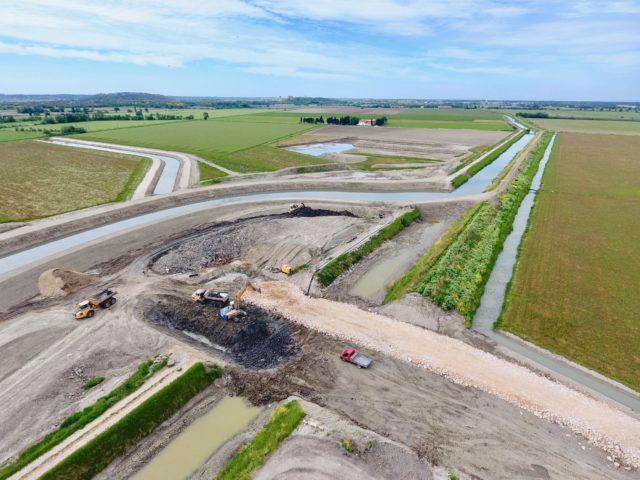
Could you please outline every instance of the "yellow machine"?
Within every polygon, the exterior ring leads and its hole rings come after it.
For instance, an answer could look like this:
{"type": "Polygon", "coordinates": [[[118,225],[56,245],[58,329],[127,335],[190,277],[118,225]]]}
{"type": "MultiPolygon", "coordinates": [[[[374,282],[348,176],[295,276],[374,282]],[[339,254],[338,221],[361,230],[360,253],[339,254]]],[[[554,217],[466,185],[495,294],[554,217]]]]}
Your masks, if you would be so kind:
{"type": "Polygon", "coordinates": [[[222,319],[226,320],[230,320],[239,315],[243,315],[245,313],[240,309],[241,303],[241,299],[248,287],[255,291],[259,293],[261,292],[260,288],[255,286],[249,281],[247,280],[242,289],[236,294],[235,299],[229,306],[220,309],[220,315],[222,319]]]}
{"type": "Polygon", "coordinates": [[[282,264],[280,267],[280,271],[283,273],[288,275],[291,274],[292,269],[291,268],[288,264],[282,264]]]}
{"type": "Polygon", "coordinates": [[[288,210],[289,213],[294,213],[299,211],[305,208],[305,204],[301,202],[299,203],[295,203],[291,204],[288,210]]]}
{"type": "Polygon", "coordinates": [[[87,299],[79,303],[72,313],[77,321],[88,317],[94,317],[95,311],[99,308],[108,308],[116,302],[115,291],[110,289],[106,289],[87,299]]]}

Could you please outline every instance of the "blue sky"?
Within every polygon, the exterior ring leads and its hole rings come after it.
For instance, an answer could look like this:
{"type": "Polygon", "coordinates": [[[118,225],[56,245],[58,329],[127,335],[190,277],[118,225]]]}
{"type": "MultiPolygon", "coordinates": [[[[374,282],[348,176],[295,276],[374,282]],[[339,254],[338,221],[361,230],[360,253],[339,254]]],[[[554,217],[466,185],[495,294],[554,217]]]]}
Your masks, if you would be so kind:
{"type": "Polygon", "coordinates": [[[0,27],[0,93],[92,93],[122,91],[141,91],[173,95],[237,96],[310,96],[391,98],[510,99],[640,101],[640,1],[540,0],[536,1],[468,0],[455,1],[373,0],[35,0],[1,1],[0,27]]]}

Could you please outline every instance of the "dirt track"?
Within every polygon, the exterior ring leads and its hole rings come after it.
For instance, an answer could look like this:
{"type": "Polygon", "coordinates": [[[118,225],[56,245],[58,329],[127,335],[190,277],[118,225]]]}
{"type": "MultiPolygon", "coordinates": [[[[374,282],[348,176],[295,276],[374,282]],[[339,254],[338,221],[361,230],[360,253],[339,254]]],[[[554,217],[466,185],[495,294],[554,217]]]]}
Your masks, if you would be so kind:
{"type": "Polygon", "coordinates": [[[569,427],[623,462],[636,468],[640,467],[640,422],[607,405],[533,373],[526,369],[506,362],[457,340],[361,310],[353,306],[335,303],[328,300],[306,298],[299,289],[285,282],[263,283],[261,295],[251,291],[248,296],[253,302],[313,329],[377,350],[394,357],[443,375],[455,383],[475,387],[498,396],[538,416],[569,427]]]}

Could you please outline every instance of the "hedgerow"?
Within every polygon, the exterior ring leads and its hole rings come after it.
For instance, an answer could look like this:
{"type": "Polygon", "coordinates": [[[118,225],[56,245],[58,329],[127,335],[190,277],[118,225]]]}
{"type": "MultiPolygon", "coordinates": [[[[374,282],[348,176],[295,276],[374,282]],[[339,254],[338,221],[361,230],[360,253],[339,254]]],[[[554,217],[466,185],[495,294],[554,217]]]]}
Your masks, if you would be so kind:
{"type": "Polygon", "coordinates": [[[383,243],[396,235],[416,220],[420,218],[420,211],[414,208],[413,210],[402,215],[388,225],[384,227],[361,246],[354,250],[341,255],[331,261],[317,272],[317,278],[323,286],[328,286],[339,276],[376,249],[383,243]]]}

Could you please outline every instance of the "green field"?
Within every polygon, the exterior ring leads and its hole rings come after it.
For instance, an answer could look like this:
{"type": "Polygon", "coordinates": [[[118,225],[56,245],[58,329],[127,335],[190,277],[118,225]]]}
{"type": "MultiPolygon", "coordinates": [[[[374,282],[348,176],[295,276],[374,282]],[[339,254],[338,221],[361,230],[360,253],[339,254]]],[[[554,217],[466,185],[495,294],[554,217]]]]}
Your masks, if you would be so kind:
{"type": "Polygon", "coordinates": [[[70,148],[41,142],[26,141],[0,144],[0,177],[4,180],[0,184],[0,197],[2,201],[0,208],[0,217],[3,221],[12,220],[17,221],[39,218],[96,205],[125,199],[132,194],[151,162],[145,158],[104,152],[70,148]]]}
{"type": "Polygon", "coordinates": [[[492,111],[480,109],[467,109],[454,108],[450,109],[407,109],[400,113],[393,115],[387,115],[389,120],[387,126],[392,127],[417,128],[441,128],[462,129],[485,130],[501,130],[508,131],[512,130],[503,119],[503,115],[492,111]]]}
{"type": "Polygon", "coordinates": [[[626,135],[640,135],[640,122],[632,121],[598,120],[582,120],[560,119],[539,119],[525,119],[542,128],[553,131],[580,133],[594,133],[626,135]]]}
{"type": "MultiPolygon", "coordinates": [[[[633,120],[640,121],[640,112],[632,111],[623,111],[623,112],[608,110],[601,111],[597,110],[554,109],[536,110],[516,110],[501,110],[504,112],[514,116],[519,112],[524,112],[532,114],[537,113],[546,113],[551,119],[556,117],[563,118],[572,117],[578,119],[618,120],[633,120]]],[[[500,112],[500,110],[496,110],[496,112],[500,112]]]]}
{"type": "MultiPolygon", "coordinates": [[[[217,119],[217,121],[234,122],[265,123],[300,124],[300,117],[310,116],[317,117],[322,116],[318,114],[307,114],[291,113],[279,111],[265,111],[261,113],[261,111],[249,110],[241,115],[227,116],[217,119]]],[[[322,115],[325,119],[328,115],[322,115]]]]}
{"type": "MultiPolygon", "coordinates": [[[[241,108],[229,109],[214,109],[210,108],[186,109],[160,109],[150,108],[148,113],[160,113],[170,115],[180,115],[184,117],[192,114],[196,120],[203,119],[203,113],[206,112],[209,114],[209,119],[219,118],[233,116],[246,115],[259,113],[267,111],[262,109],[241,108]]],[[[126,113],[126,109],[117,113],[126,113]]]]}
{"type": "Polygon", "coordinates": [[[227,168],[239,171],[267,171],[281,169],[284,162],[285,166],[315,164],[319,161],[313,157],[282,151],[272,147],[264,151],[241,154],[239,152],[255,147],[268,144],[282,138],[309,130],[311,126],[298,124],[254,123],[215,121],[206,121],[180,122],[129,129],[122,129],[76,135],[77,138],[104,142],[187,152],[215,162],[227,168]],[[284,156],[288,158],[288,162],[282,160],[284,156]]]}
{"type": "Polygon", "coordinates": [[[555,148],[545,172],[542,186],[532,213],[528,231],[522,243],[518,261],[498,326],[523,338],[634,388],[640,390],[640,282],[640,257],[638,250],[640,239],[640,138],[631,136],[564,134],[558,136],[555,148]]]}

